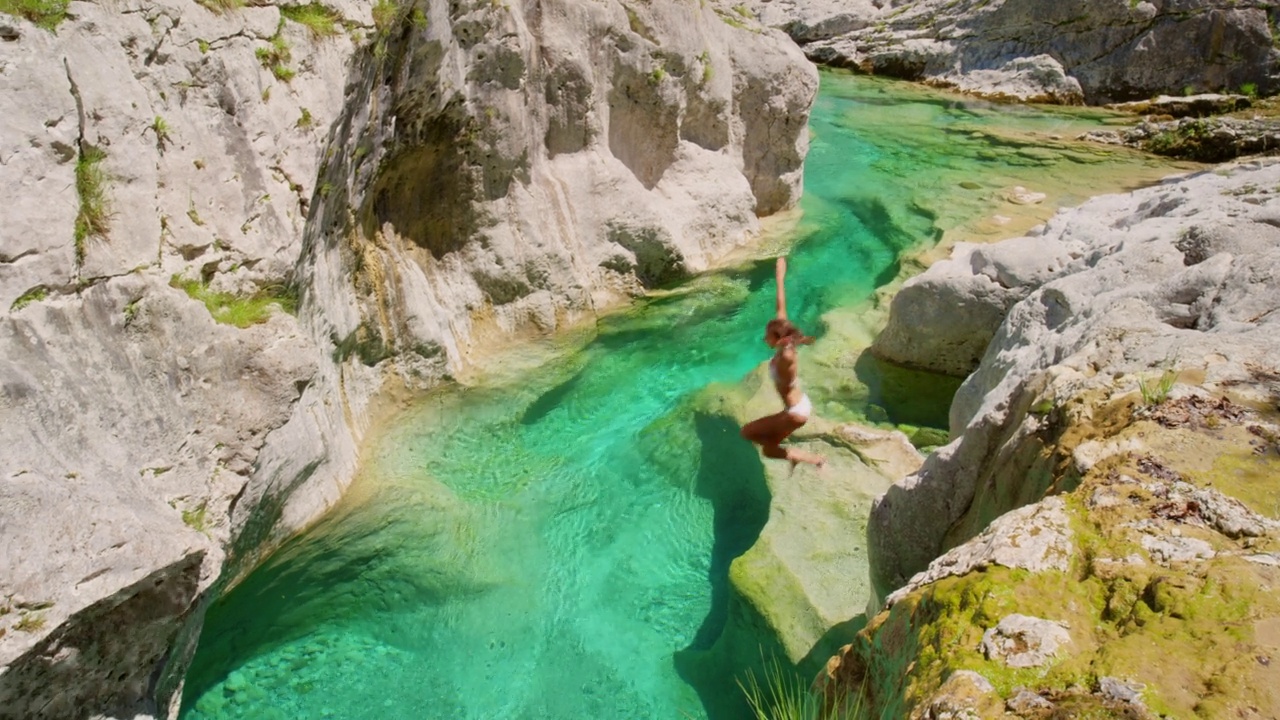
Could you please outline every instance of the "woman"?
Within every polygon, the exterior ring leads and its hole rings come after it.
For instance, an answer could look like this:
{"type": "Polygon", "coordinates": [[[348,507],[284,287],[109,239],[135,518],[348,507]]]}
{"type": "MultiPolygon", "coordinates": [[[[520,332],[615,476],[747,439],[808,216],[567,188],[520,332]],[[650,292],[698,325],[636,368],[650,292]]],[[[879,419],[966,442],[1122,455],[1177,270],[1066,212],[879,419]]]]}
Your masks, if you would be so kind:
{"type": "Polygon", "coordinates": [[[790,460],[793,471],[796,464],[803,462],[820,467],[826,462],[823,457],[791,448],[781,448],[781,442],[806,423],[812,411],[810,399],[799,388],[796,345],[813,343],[813,338],[806,336],[787,319],[784,283],[787,261],[782,257],[776,262],[776,316],[766,324],[764,341],[776,351],[769,364],[770,376],[785,407],[783,411],[752,421],[743,427],[741,433],[743,437],[761,446],[765,457],[790,460]]]}

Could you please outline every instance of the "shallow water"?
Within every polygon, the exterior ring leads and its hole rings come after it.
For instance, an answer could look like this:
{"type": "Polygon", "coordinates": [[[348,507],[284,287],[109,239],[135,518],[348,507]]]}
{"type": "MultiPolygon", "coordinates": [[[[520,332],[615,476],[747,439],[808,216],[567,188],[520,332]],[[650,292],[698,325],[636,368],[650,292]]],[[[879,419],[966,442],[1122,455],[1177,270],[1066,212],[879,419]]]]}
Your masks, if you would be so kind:
{"type": "MultiPolygon", "coordinates": [[[[707,686],[693,687],[677,672],[677,653],[709,648],[724,625],[727,563],[753,543],[769,512],[759,498],[700,494],[707,480],[759,480],[762,466],[729,422],[694,414],[691,399],[709,383],[735,382],[767,357],[760,330],[773,311],[772,264],[752,263],[696,279],[672,293],[600,322],[599,335],[530,370],[432,394],[406,412],[368,446],[363,473],[337,511],[287,546],[211,609],[184,694],[186,720],[301,718],[727,718],[741,702],[707,686]]],[[[822,313],[861,302],[896,273],[901,253],[950,237],[1006,236],[1046,216],[1053,203],[1077,203],[1090,193],[1143,184],[1171,166],[1121,153],[1052,144],[1098,124],[1103,115],[987,105],[895,84],[824,72],[807,169],[803,220],[794,233],[788,289],[792,314],[800,326],[820,336],[822,313]],[[1048,194],[1046,203],[1029,208],[1004,201],[1015,184],[1048,194]]]]}

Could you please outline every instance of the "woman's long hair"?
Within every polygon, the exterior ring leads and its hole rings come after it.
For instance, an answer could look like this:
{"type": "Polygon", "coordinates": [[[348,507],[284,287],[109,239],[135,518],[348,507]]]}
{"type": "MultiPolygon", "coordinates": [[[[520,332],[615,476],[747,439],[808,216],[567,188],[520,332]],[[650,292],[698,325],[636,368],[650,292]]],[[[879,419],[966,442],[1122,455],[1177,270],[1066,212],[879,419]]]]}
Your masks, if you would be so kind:
{"type": "Polygon", "coordinates": [[[802,331],[788,320],[784,318],[774,318],[767,323],[766,328],[766,333],[771,333],[777,336],[781,339],[796,345],[807,344],[811,344],[816,340],[812,337],[804,335],[802,331]]]}

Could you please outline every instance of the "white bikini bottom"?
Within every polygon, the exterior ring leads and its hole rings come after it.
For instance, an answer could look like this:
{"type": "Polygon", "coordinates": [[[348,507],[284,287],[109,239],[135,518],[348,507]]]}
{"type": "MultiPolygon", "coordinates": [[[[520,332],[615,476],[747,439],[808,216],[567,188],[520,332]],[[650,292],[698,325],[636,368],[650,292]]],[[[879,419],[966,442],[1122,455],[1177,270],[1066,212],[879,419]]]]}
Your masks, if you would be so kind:
{"type": "Polygon", "coordinates": [[[798,421],[804,422],[808,420],[812,412],[812,405],[810,399],[807,394],[802,394],[801,398],[794,406],[786,407],[786,412],[794,419],[798,421]]]}

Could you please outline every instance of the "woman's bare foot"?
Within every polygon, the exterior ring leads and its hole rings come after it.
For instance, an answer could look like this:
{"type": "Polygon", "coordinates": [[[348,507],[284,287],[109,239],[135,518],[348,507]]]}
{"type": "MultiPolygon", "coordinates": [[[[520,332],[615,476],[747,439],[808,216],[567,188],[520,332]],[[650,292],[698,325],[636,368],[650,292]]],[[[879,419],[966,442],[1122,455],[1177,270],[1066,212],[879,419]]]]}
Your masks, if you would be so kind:
{"type": "Polygon", "coordinates": [[[819,470],[825,467],[826,459],[822,456],[794,449],[789,448],[786,452],[791,465],[791,470],[793,473],[796,466],[801,463],[814,465],[819,470]]]}

